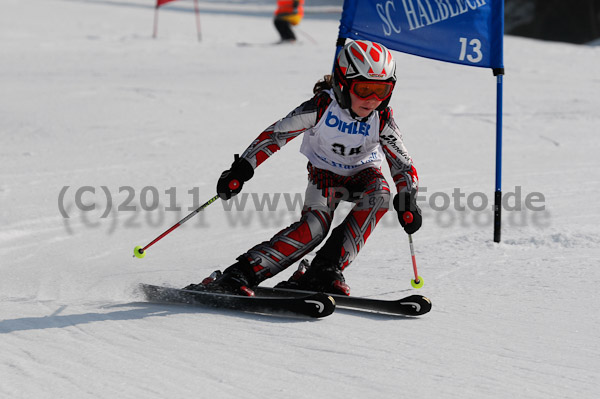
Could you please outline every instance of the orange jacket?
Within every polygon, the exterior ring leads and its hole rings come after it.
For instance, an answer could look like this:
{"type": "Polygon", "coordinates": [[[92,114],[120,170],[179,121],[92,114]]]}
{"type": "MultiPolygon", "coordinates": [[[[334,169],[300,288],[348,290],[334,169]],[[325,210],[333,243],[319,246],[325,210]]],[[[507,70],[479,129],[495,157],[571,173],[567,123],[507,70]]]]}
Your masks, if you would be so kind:
{"type": "Polygon", "coordinates": [[[304,3],[304,0],[277,0],[277,10],[275,11],[275,15],[298,15],[302,17],[304,13],[303,7],[304,3]]]}

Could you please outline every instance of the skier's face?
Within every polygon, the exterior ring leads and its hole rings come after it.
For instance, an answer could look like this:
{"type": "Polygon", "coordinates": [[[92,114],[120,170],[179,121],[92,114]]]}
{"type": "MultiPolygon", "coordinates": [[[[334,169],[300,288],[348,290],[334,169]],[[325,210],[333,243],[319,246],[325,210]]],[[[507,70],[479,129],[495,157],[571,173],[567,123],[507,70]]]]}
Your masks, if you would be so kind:
{"type": "Polygon", "coordinates": [[[350,92],[351,104],[351,108],[354,113],[361,118],[369,116],[375,109],[381,105],[382,101],[380,101],[374,97],[363,99],[350,92]]]}

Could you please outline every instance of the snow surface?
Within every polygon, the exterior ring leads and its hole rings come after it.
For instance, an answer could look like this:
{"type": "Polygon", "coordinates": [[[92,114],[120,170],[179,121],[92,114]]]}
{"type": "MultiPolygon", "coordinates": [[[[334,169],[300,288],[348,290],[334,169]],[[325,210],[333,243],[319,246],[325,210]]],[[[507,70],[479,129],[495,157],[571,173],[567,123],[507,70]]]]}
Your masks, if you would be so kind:
{"type": "MultiPolygon", "coordinates": [[[[197,42],[191,1],[174,1],[160,10],[158,39],[151,38],[154,9],[152,0],[3,0],[0,18],[0,398],[231,398],[238,397],[327,398],[598,398],[600,393],[599,301],[600,209],[600,72],[600,47],[547,43],[511,37],[505,38],[504,193],[520,192],[522,210],[504,213],[502,244],[492,243],[491,206],[494,186],[495,80],[489,70],[463,67],[397,53],[399,82],[391,103],[420,176],[425,223],[414,238],[419,268],[426,285],[419,292],[432,298],[433,312],[416,319],[343,311],[321,320],[316,320],[144,303],[134,289],[139,282],[183,286],[230,264],[241,253],[295,220],[300,208],[288,210],[282,199],[305,191],[305,162],[296,139],[260,168],[244,192],[257,200],[283,195],[275,210],[258,212],[250,196],[243,211],[227,211],[220,201],[154,246],[143,261],[131,257],[133,246],[146,244],[212,195],[218,175],[263,129],[311,96],[312,84],[330,70],[339,17],[339,0],[310,5],[299,30],[300,45],[239,48],[239,41],[262,43],[276,41],[270,1],[200,1],[202,42],[197,42]],[[439,209],[457,189],[463,196],[456,208],[439,209]],[[524,209],[526,195],[543,200],[532,204],[545,210],[524,209]],[[153,186],[160,201],[158,210],[152,210],[153,186]],[[476,211],[484,196],[489,201],[484,211],[476,211]],[[96,204],[95,210],[81,211],[82,205],[96,204]]],[[[407,238],[389,211],[354,264],[344,273],[355,295],[396,298],[410,293],[411,265],[407,238]]],[[[288,270],[265,285],[290,276],[288,270]]],[[[513,195],[507,206],[517,206],[513,195]]]]}

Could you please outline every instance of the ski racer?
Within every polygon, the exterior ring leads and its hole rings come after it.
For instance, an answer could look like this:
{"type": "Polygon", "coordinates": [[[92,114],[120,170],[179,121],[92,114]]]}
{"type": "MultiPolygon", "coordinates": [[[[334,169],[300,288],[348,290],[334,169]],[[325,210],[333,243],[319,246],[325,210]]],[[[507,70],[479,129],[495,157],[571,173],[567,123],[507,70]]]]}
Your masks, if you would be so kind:
{"type": "Polygon", "coordinates": [[[415,233],[422,224],[421,211],[415,202],[418,185],[417,172],[402,140],[402,136],[394,120],[389,103],[396,81],[396,64],[390,51],[381,44],[364,40],[348,41],[336,59],[333,73],[315,84],[313,97],[262,132],[219,178],[216,190],[222,199],[227,200],[241,191],[244,183],[252,178],[256,168],[295,137],[304,136],[300,150],[308,159],[308,182],[300,220],[277,233],[268,241],[260,243],[238,257],[236,262],[222,272],[217,271],[200,283],[184,287],[193,290],[209,290],[253,296],[253,287],[284,270],[307,255],[329,236],[308,267],[300,267],[289,280],[279,283],[282,287],[349,295],[350,291],[342,273],[355,259],[379,221],[389,208],[391,193],[389,186],[381,171],[382,160],[387,159],[397,192],[392,201],[400,223],[407,234],[415,233]],[[355,204],[341,224],[331,230],[335,210],[341,200],[355,204]],[[413,221],[407,224],[402,216],[406,211],[411,212],[413,221]]]}

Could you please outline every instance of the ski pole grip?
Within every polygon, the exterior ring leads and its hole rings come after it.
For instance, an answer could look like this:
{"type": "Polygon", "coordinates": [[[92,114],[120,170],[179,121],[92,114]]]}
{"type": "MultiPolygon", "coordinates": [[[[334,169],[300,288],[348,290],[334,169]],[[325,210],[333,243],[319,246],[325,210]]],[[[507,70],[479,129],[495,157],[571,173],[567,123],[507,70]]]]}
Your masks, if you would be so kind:
{"type": "Polygon", "coordinates": [[[407,211],[405,211],[402,216],[404,221],[408,224],[412,223],[413,221],[413,215],[411,212],[407,211]]]}
{"type": "Polygon", "coordinates": [[[230,181],[228,187],[232,190],[236,190],[240,185],[239,181],[236,179],[230,181]]]}

